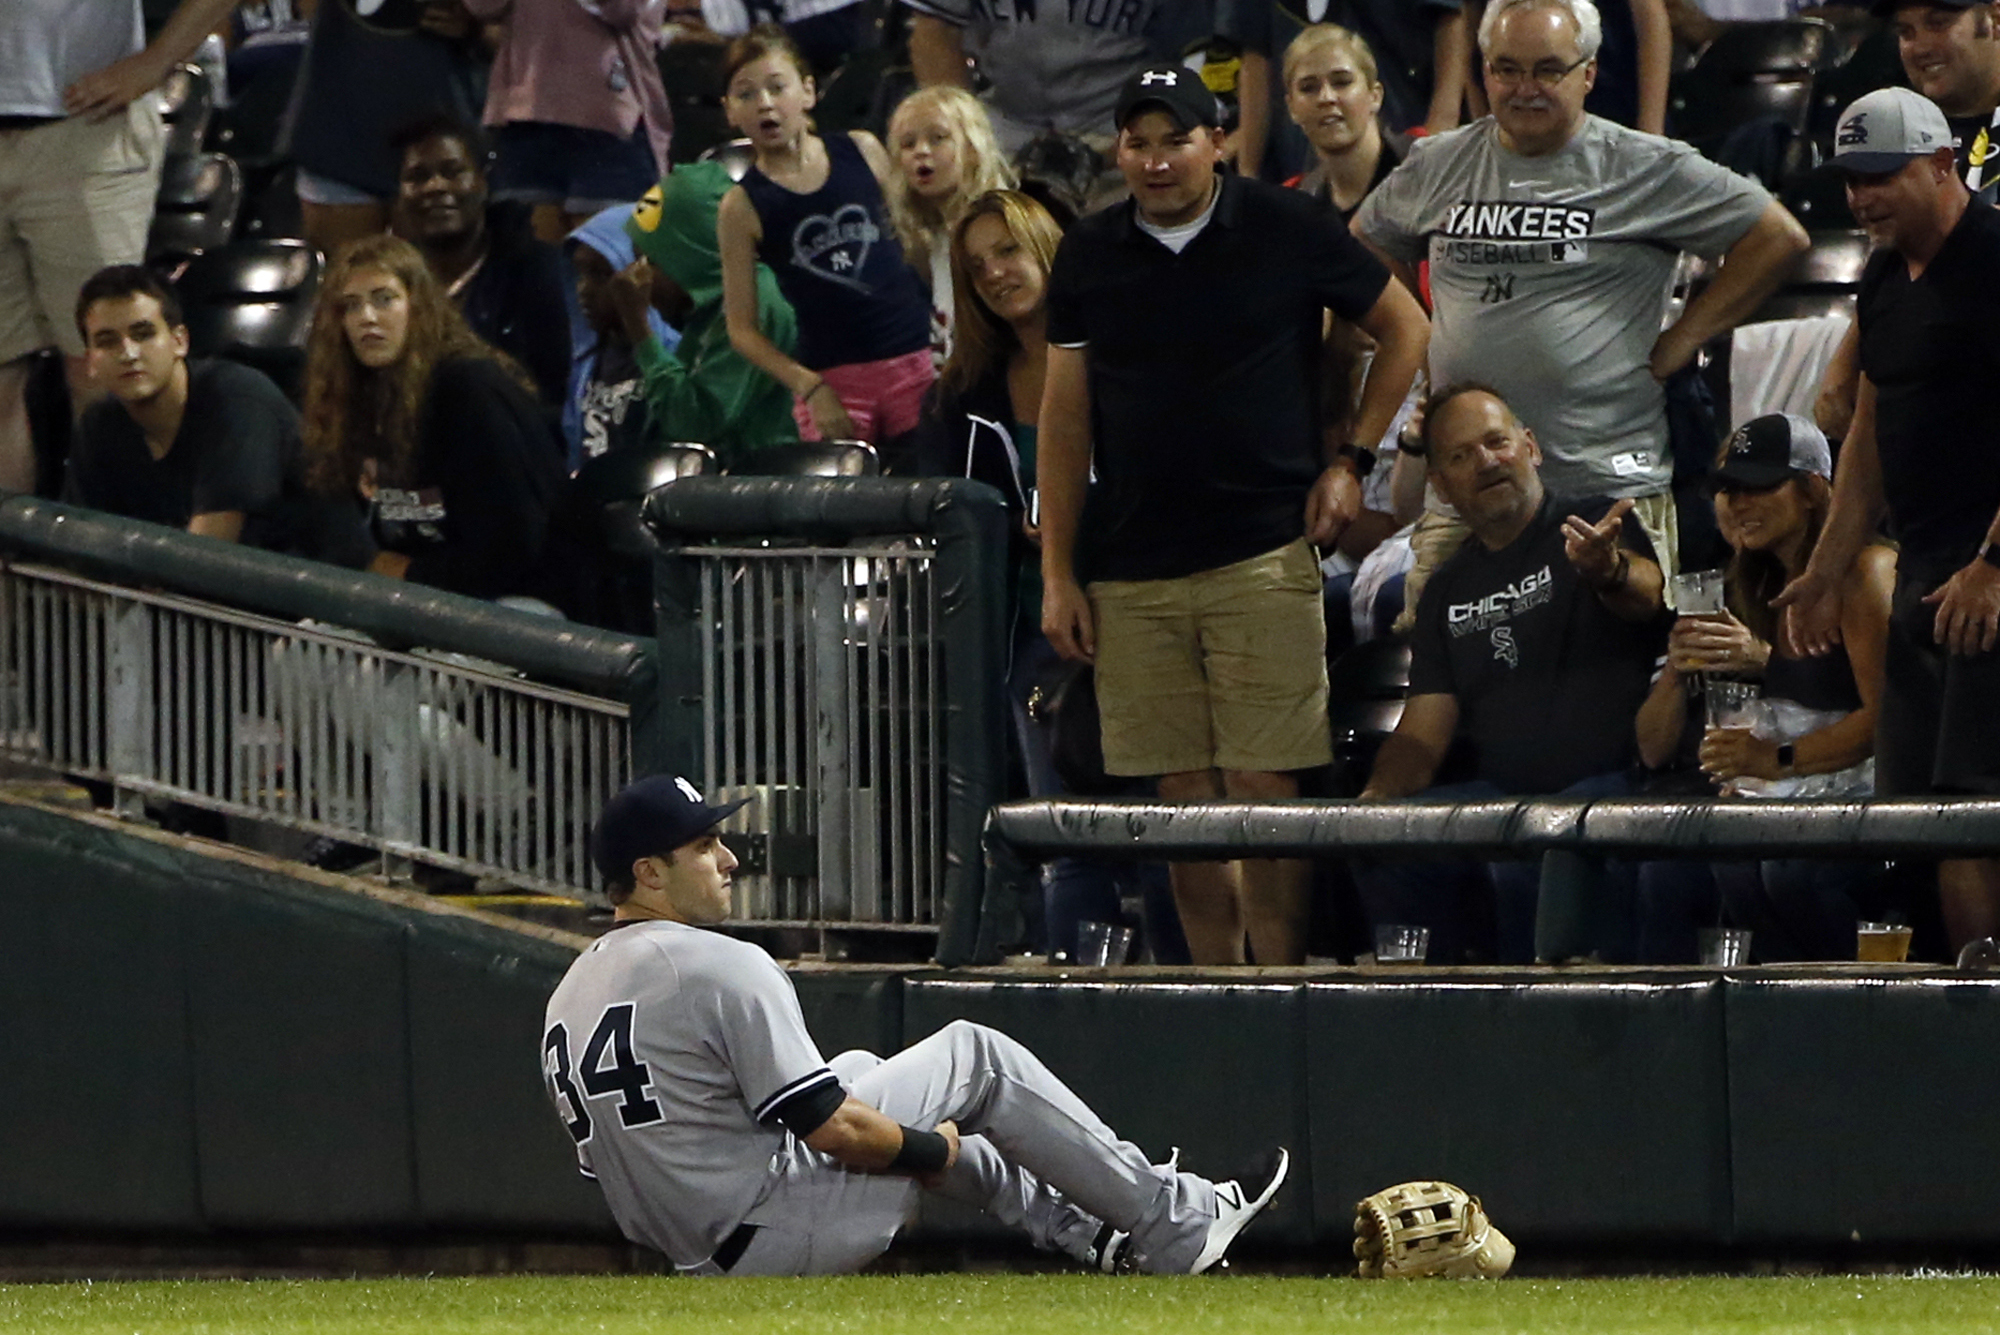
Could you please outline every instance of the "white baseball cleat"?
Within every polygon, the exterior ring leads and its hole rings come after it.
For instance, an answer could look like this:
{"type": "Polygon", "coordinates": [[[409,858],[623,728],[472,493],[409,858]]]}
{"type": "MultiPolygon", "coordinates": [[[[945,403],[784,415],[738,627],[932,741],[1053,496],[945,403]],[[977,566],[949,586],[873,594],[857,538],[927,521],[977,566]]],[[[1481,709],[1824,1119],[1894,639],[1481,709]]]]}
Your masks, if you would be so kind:
{"type": "Polygon", "coordinates": [[[1233,1180],[1215,1184],[1217,1217],[1210,1224],[1204,1248],[1190,1268],[1191,1275],[1203,1273],[1222,1261],[1227,1249],[1238,1235],[1273,1198],[1285,1180],[1289,1166],[1289,1152],[1280,1146],[1262,1168],[1243,1180],[1233,1180]]]}

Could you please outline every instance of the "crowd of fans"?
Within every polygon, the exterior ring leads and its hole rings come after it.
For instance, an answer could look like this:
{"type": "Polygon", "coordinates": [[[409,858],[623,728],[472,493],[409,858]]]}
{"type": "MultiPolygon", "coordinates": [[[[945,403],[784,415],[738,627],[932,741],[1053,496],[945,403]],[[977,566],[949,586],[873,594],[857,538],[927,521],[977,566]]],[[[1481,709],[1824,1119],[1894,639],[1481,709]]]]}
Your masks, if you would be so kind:
{"type": "MultiPolygon", "coordinates": [[[[1328,660],[1361,640],[1409,646],[1408,701],[1359,792],[1367,800],[1682,792],[1755,797],[1992,793],[2000,782],[1992,693],[2000,604],[2000,456],[1982,400],[1999,369],[1990,145],[2000,114],[2000,4],[1931,0],[1825,13],[1851,33],[1886,24],[1912,86],[1859,97],[1822,147],[1874,252],[1813,415],[1705,416],[1701,354],[1759,311],[1812,239],[1770,188],[1666,136],[1674,52],[1715,39],[1723,20],[1789,17],[1786,0],[1701,11],[1687,0],[979,5],[947,0],[741,4],[723,0],[183,0],[148,40],[139,4],[24,0],[0,16],[0,489],[41,490],[116,513],[615,626],[573,479],[593,461],[701,442],[726,471],[756,473],[795,440],[865,441],[890,474],[966,475],[992,484],[1011,514],[1008,690],[1027,790],[1074,789],[1057,723],[1096,730],[1102,787],[1184,801],[1296,797],[1330,761],[1328,660]],[[214,31],[231,32],[245,77],[290,79],[281,144],[304,238],[326,257],[295,402],[249,365],[193,352],[174,283],[144,262],[165,137],[151,90],[214,31]],[[864,49],[905,28],[913,88],[868,129],[821,128],[821,94],[864,49]],[[680,152],[661,48],[713,46],[721,114],[742,141],[712,162],[680,152]],[[1726,567],[1723,604],[1679,607],[1682,574],[1726,567]],[[1711,699],[1726,682],[1761,683],[1754,704],[1724,717],[1711,699]],[[1678,293],[1688,255],[1707,262],[1705,281],[1678,293]]],[[[1880,866],[1849,861],[1595,863],[1555,854],[1542,863],[1357,865],[1352,878],[1367,921],[1429,927],[1434,962],[1535,963],[1546,886],[1589,887],[1588,954],[1607,961],[1688,962],[1700,925],[1747,925],[1763,961],[1848,956],[1855,918],[1924,908],[1880,866]]],[[[1129,883],[1083,859],[1047,868],[1043,933],[1052,953],[1136,896],[1156,959],[1293,964],[1307,955],[1316,869],[1299,861],[1186,862],[1129,883]]],[[[1946,861],[1936,880],[1948,948],[2000,932],[2000,866],[1946,861]]]]}

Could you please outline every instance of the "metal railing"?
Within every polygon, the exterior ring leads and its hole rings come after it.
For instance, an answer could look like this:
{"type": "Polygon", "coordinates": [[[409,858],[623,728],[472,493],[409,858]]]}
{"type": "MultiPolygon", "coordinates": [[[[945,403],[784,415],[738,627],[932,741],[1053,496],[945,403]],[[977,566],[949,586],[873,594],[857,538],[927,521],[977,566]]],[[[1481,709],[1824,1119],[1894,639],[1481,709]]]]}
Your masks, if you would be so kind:
{"type": "Polygon", "coordinates": [[[577,898],[596,884],[580,831],[631,773],[628,712],[624,705],[526,681],[505,668],[456,655],[389,651],[340,628],[290,624],[176,596],[128,589],[30,563],[0,565],[0,745],[13,758],[111,784],[123,798],[154,797],[324,835],[426,863],[505,879],[511,884],[577,898]]]}
{"type": "Polygon", "coordinates": [[[941,666],[929,544],[868,543],[848,548],[708,547],[686,552],[698,567],[703,709],[700,766],[705,787],[719,797],[755,796],[760,800],[735,818],[735,830],[752,836],[752,854],[735,878],[736,918],[778,924],[935,928],[944,878],[941,666]]]}
{"type": "Polygon", "coordinates": [[[0,755],[111,786],[122,811],[136,812],[148,797],[260,821],[377,850],[393,870],[410,861],[498,878],[512,886],[592,900],[600,889],[586,841],[596,811],[633,775],[661,769],[655,725],[659,692],[652,644],[463,597],[18,495],[0,501],[0,755]]]}
{"type": "Polygon", "coordinates": [[[666,701],[661,728],[668,764],[698,775],[713,797],[758,797],[729,826],[744,853],[735,878],[734,918],[745,923],[839,931],[936,933],[938,960],[949,965],[970,957],[984,871],[978,840],[986,809],[1003,787],[1005,508],[996,492],[965,480],[696,478],[657,489],[647,501],[646,519],[663,546],[656,585],[662,679],[692,688],[666,701]]]}

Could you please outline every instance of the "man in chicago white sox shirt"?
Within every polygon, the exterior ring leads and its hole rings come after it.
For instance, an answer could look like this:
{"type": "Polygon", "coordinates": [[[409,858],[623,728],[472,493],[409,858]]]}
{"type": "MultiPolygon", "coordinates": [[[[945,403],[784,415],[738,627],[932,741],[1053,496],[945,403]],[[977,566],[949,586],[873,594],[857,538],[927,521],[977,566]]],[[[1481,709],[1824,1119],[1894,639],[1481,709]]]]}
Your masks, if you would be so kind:
{"type": "Polygon", "coordinates": [[[715,829],[742,802],[710,807],[687,779],[657,775],[632,784],[605,806],[592,845],[616,910],[615,927],[578,958],[549,1001],[542,1053],[545,1083],[559,1115],[623,1231],[691,1274],[793,1275],[853,1272],[883,1252],[914,1212],[920,1188],[977,1206],[1045,1247],[1101,1269],[1195,1274],[1210,1268],[1282,1184],[1289,1162],[1283,1149],[1246,1181],[1218,1183],[1160,1164],[1111,1131],[1027,1049],[998,1032],[960,1020],[888,1060],[855,1051],[825,1061],[808,1033],[791,981],[763,949],[708,929],[728,916],[733,858],[715,829]]]}

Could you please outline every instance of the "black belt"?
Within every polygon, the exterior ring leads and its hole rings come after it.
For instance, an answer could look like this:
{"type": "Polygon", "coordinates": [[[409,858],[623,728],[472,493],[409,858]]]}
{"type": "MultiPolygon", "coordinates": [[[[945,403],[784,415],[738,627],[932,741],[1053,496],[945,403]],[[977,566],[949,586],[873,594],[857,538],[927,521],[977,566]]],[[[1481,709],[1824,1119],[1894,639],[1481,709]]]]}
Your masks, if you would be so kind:
{"type": "Polygon", "coordinates": [[[730,1272],[740,1259],[760,1228],[746,1223],[738,1226],[713,1253],[712,1260],[725,1273],[730,1272]]]}
{"type": "Polygon", "coordinates": [[[37,128],[41,126],[54,123],[65,118],[60,117],[22,115],[0,115],[0,131],[7,131],[37,128]]]}

